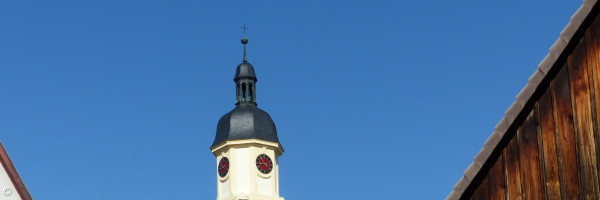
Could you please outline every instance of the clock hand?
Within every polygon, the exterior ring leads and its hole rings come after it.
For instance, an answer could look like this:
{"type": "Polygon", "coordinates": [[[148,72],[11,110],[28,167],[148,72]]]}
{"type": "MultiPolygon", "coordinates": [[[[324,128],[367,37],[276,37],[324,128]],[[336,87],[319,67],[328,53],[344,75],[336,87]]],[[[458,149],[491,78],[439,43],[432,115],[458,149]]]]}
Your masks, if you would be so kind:
{"type": "Polygon", "coordinates": [[[259,164],[262,165],[266,165],[261,158],[260,160],[259,158],[259,164]]]}

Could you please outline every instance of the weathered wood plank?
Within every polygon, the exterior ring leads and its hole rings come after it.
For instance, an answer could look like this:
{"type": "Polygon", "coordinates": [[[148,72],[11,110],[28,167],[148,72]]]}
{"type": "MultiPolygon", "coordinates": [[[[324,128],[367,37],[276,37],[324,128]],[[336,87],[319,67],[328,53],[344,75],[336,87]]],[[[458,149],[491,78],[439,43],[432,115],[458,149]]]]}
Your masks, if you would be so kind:
{"type": "Polygon", "coordinates": [[[569,75],[566,63],[558,73],[556,77],[551,84],[553,99],[553,108],[558,139],[557,138],[558,158],[560,173],[562,199],[579,199],[579,184],[577,162],[577,156],[573,115],[571,97],[569,75]]]}
{"type": "Polygon", "coordinates": [[[588,63],[586,56],[585,40],[582,40],[577,46],[573,52],[568,58],[569,79],[571,80],[571,94],[575,119],[575,125],[577,146],[580,183],[580,194],[583,199],[598,199],[598,181],[595,143],[593,135],[594,131],[592,116],[590,87],[588,63]]]}
{"type": "Polygon", "coordinates": [[[489,184],[488,177],[486,176],[483,181],[479,184],[478,188],[474,191],[470,199],[473,200],[488,200],[490,199],[489,194],[489,184]]]}
{"type": "MultiPolygon", "coordinates": [[[[598,124],[600,124],[600,59],[600,15],[598,15],[586,33],[586,44],[587,58],[590,71],[591,91],[593,99],[592,107],[593,111],[594,129],[594,138],[596,149],[596,156],[600,156],[600,139],[598,129],[598,124]]],[[[600,168],[600,158],[596,157],[596,166],[600,168]]],[[[600,182],[598,182],[600,188],[600,182]]]]}
{"type": "Polygon", "coordinates": [[[535,117],[532,110],[519,129],[518,135],[519,157],[522,170],[521,175],[523,179],[523,188],[526,199],[531,200],[542,200],[544,195],[543,196],[539,155],[537,133],[537,129],[535,121],[535,117]]]}
{"type": "Polygon", "coordinates": [[[489,186],[490,199],[493,200],[506,200],[506,180],[504,172],[505,169],[503,157],[501,154],[498,159],[497,159],[492,167],[488,172],[489,186]]]}
{"type": "Polygon", "coordinates": [[[490,200],[489,187],[489,179],[487,175],[481,183],[479,187],[476,192],[477,194],[478,200],[490,200]]]}
{"type": "Polygon", "coordinates": [[[538,149],[540,173],[541,178],[541,182],[540,186],[542,191],[542,195],[544,199],[547,199],[547,193],[545,174],[544,157],[543,146],[541,126],[539,107],[539,100],[535,103],[533,112],[535,120],[536,128],[536,132],[538,149]]]}
{"type": "Polygon", "coordinates": [[[503,152],[504,161],[506,165],[506,170],[508,194],[508,198],[512,200],[515,199],[523,199],[523,193],[522,184],[521,170],[517,140],[518,132],[511,140],[503,152]]]}
{"type": "Polygon", "coordinates": [[[556,137],[552,98],[552,90],[548,89],[540,99],[537,106],[539,126],[539,134],[540,138],[538,138],[539,144],[541,151],[542,164],[545,190],[545,199],[562,199],[561,193],[559,169],[556,137]]]}
{"type": "Polygon", "coordinates": [[[477,200],[478,199],[477,192],[476,190],[475,193],[474,191],[472,195],[471,193],[471,198],[470,196],[469,200],[477,200]]]}

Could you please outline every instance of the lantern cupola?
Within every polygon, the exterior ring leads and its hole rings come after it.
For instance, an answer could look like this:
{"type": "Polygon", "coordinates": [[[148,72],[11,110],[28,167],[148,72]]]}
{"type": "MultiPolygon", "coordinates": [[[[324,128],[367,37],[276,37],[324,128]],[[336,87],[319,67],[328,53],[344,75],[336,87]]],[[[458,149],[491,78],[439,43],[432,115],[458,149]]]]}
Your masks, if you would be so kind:
{"type": "Polygon", "coordinates": [[[244,55],[243,62],[237,66],[236,73],[234,79],[235,84],[236,82],[236,93],[237,101],[236,105],[243,104],[252,104],[256,105],[256,87],[255,85],[257,81],[253,66],[249,63],[247,59],[246,48],[246,44],[248,43],[248,39],[244,36],[241,40],[244,47],[244,55]]]}

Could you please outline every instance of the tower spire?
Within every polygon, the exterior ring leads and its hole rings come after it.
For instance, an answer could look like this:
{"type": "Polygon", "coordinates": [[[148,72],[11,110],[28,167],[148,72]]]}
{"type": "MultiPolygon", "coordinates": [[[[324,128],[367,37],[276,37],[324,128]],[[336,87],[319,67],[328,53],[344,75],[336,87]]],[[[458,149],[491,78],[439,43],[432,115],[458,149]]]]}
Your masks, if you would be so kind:
{"type": "Polygon", "coordinates": [[[256,105],[256,88],[255,84],[257,80],[255,75],[253,66],[248,62],[246,52],[246,44],[249,42],[245,35],[245,32],[247,28],[245,24],[241,28],[245,31],[241,41],[244,47],[244,53],[243,62],[237,67],[236,74],[234,80],[236,83],[236,105],[256,105]]]}
{"type": "Polygon", "coordinates": [[[247,26],[243,25],[244,35],[241,40],[244,47],[244,61],[238,65],[233,80],[236,85],[236,107],[230,112],[221,117],[217,126],[217,132],[211,150],[215,156],[218,163],[216,176],[217,180],[217,200],[228,200],[237,199],[254,200],[258,199],[267,200],[284,200],[279,194],[279,173],[278,157],[282,155],[283,149],[279,142],[275,125],[268,113],[258,108],[256,101],[256,88],[257,78],[252,64],[247,61],[246,50],[247,39],[244,34],[247,26]]]}
{"type": "Polygon", "coordinates": [[[245,24],[241,27],[243,30],[243,36],[241,40],[242,43],[244,47],[244,53],[243,62],[249,62],[247,61],[246,50],[246,45],[248,42],[248,40],[245,35],[246,30],[248,29],[245,24]]]}

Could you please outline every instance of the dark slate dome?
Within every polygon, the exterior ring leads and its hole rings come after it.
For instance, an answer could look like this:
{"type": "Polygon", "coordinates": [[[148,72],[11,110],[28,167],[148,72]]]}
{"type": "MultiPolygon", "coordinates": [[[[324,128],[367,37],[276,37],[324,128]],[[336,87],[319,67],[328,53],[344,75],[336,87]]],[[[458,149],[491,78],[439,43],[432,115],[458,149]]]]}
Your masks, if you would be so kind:
{"type": "Polygon", "coordinates": [[[243,78],[247,78],[252,79],[256,82],[257,80],[253,66],[249,63],[248,62],[244,62],[237,66],[236,73],[234,79],[236,82],[240,79],[243,78]]]}
{"type": "Polygon", "coordinates": [[[221,144],[226,141],[245,139],[256,139],[278,143],[279,142],[275,125],[273,121],[268,113],[256,107],[256,83],[257,79],[255,74],[254,67],[247,61],[246,52],[246,45],[249,41],[245,37],[241,39],[244,46],[244,58],[242,63],[237,66],[234,82],[236,83],[236,106],[233,110],[221,117],[218,123],[216,136],[211,148],[221,144]]]}
{"type": "Polygon", "coordinates": [[[275,125],[269,114],[262,110],[251,104],[246,104],[237,106],[230,112],[221,117],[218,123],[216,136],[211,148],[225,141],[243,139],[257,139],[279,143],[279,142],[275,125]]]}

